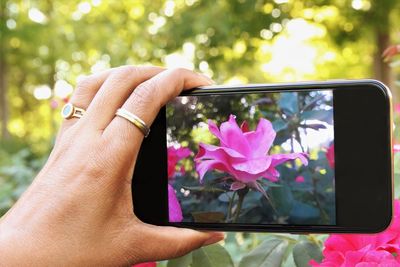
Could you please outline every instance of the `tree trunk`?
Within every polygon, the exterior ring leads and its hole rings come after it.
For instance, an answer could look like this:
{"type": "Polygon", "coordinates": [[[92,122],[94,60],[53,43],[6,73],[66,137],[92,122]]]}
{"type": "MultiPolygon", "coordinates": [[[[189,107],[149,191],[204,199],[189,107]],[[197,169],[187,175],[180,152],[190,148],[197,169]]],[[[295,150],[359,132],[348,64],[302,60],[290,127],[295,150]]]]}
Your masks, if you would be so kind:
{"type": "Polygon", "coordinates": [[[374,57],[374,77],[389,86],[391,86],[391,71],[389,65],[383,61],[382,55],[384,50],[390,45],[389,33],[385,33],[378,30],[376,32],[376,45],[377,45],[374,57]]]}
{"type": "Polygon", "coordinates": [[[4,139],[8,138],[9,136],[8,128],[7,127],[9,118],[9,114],[7,98],[7,91],[6,72],[7,74],[6,61],[6,39],[5,37],[7,29],[5,25],[6,23],[6,1],[1,1],[0,12],[1,33],[0,48],[0,103],[1,137],[4,139]]]}
{"type": "Polygon", "coordinates": [[[1,127],[1,137],[4,138],[8,138],[9,136],[8,128],[7,127],[9,115],[8,117],[7,89],[6,84],[6,65],[4,55],[3,53],[0,60],[0,105],[1,127]]]}

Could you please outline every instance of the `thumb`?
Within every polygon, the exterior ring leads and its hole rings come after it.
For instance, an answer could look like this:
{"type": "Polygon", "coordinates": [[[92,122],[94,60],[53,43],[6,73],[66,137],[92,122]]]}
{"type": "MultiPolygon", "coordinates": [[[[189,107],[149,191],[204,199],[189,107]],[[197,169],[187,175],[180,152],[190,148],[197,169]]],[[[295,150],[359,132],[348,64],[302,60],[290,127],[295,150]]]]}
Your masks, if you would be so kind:
{"type": "Polygon", "coordinates": [[[132,251],[132,253],[139,262],[154,261],[169,259],[182,256],[198,248],[218,242],[224,239],[224,234],[220,232],[204,232],[183,228],[154,226],[144,223],[140,225],[140,232],[136,225],[133,235],[134,235],[134,243],[131,248],[137,251],[132,251]],[[139,250],[140,255],[137,254],[139,250]]]}

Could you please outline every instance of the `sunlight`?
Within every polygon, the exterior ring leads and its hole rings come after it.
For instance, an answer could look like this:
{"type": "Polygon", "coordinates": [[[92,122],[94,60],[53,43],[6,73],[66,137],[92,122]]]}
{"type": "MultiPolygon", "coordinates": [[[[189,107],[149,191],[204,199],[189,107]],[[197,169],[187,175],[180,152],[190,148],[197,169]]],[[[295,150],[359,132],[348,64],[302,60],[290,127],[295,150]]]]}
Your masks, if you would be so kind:
{"type": "MultiPolygon", "coordinates": [[[[270,55],[271,59],[268,63],[262,64],[261,69],[266,73],[273,75],[279,75],[285,80],[300,79],[303,75],[313,74],[317,71],[315,67],[315,61],[317,58],[317,49],[309,42],[314,38],[323,38],[326,34],[326,29],[308,22],[303,19],[293,19],[288,22],[282,33],[275,37],[269,49],[262,49],[270,55]],[[295,77],[290,73],[286,73],[289,71],[295,73],[295,77]]],[[[272,29],[273,31],[277,31],[278,29],[272,29]]],[[[328,55],[331,57],[334,55],[328,55]]]]}

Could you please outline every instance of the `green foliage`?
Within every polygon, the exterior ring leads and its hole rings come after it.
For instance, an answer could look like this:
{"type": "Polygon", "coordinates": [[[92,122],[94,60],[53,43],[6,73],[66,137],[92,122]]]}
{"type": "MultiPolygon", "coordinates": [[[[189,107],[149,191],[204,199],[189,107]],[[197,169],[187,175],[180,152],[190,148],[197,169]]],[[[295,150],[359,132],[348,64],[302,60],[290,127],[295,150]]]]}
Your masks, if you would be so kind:
{"type": "Polygon", "coordinates": [[[230,254],[219,245],[215,245],[202,248],[177,259],[169,260],[166,267],[186,267],[209,266],[227,266],[250,267],[278,267],[282,266],[287,267],[300,267],[309,266],[309,261],[313,259],[319,262],[322,258],[321,247],[321,239],[316,238],[315,234],[308,237],[299,236],[297,240],[294,235],[276,234],[259,234],[257,239],[257,236],[243,233],[239,234],[228,233],[224,246],[231,252],[230,254]],[[237,246],[232,250],[231,244],[237,242],[241,242],[240,250],[237,246]],[[213,250],[207,254],[203,250],[213,250]],[[236,262],[234,266],[232,262],[232,258],[236,262]],[[212,258],[217,256],[217,260],[212,258]]]}
{"type": "Polygon", "coordinates": [[[289,243],[286,239],[271,238],[266,240],[259,246],[253,250],[243,257],[239,264],[239,267],[277,267],[281,266],[283,262],[286,255],[286,250],[288,249],[289,243]]]}
{"type": "MultiPolygon", "coordinates": [[[[64,100],[54,95],[56,82],[61,79],[74,86],[79,76],[122,64],[159,64],[173,65],[169,56],[177,54],[185,57],[191,67],[211,75],[218,83],[236,82],[274,82],[319,79],[372,77],[374,60],[380,60],[380,52],[386,46],[378,41],[378,36],[391,34],[395,25],[399,25],[399,0],[371,1],[332,0],[246,1],[179,0],[175,1],[158,0],[150,1],[127,0],[123,1],[80,1],[1,0],[0,9],[0,60],[5,66],[0,74],[6,78],[6,88],[0,83],[0,96],[7,97],[10,119],[5,123],[14,138],[25,141],[0,140],[0,216],[6,212],[30,183],[44,162],[60,122],[59,109],[64,100]],[[49,86],[53,94],[50,99],[38,100],[33,95],[35,88],[41,85],[49,86]],[[37,22],[30,18],[35,10],[41,12],[45,16],[45,21],[37,22]],[[310,36],[297,35],[296,27],[307,30],[310,36]],[[49,105],[54,99],[59,106],[54,109],[49,105]],[[360,2],[361,6],[352,7],[353,2],[360,2]],[[90,7],[88,12],[84,11],[88,3],[90,7]]],[[[230,233],[224,245],[235,263],[271,235],[257,234],[230,233]]],[[[289,132],[290,125],[282,119],[274,118],[274,126],[283,140],[289,132]]],[[[395,160],[395,172],[396,197],[400,197],[400,157],[397,153],[395,160]]],[[[310,116],[326,122],[324,112],[312,113],[305,110],[302,114],[304,120],[310,116]]],[[[282,266],[292,266],[302,261],[290,253],[282,266]]],[[[399,115],[396,118],[395,142],[400,142],[399,115]]],[[[390,64],[399,81],[399,62],[390,64]]],[[[183,110],[179,114],[193,118],[193,124],[199,123],[199,119],[183,110]]],[[[317,175],[318,187],[321,193],[327,185],[317,175]]],[[[321,241],[325,236],[319,235],[317,241],[313,235],[311,242],[321,247],[321,241]]],[[[195,136],[210,142],[212,137],[195,132],[195,136]]],[[[333,195],[326,192],[320,195],[328,202],[333,195]]],[[[293,196],[308,187],[293,190],[293,196]]],[[[180,131],[177,135],[187,136],[190,132],[180,131]]],[[[186,205],[200,205],[194,199],[186,205]]],[[[316,254],[308,252],[308,256],[317,258],[316,254]]],[[[396,96],[397,83],[392,88],[396,96]]],[[[226,107],[236,112],[235,106],[226,107]]],[[[0,105],[0,115],[4,108],[0,105]]],[[[221,199],[229,197],[221,194],[221,199]]],[[[191,254],[186,258],[193,260],[191,254]]],[[[294,107],[289,105],[288,112],[294,107]]],[[[272,188],[278,192],[281,188],[272,188]]],[[[293,245],[288,245],[288,252],[293,245]]]]}
{"type": "Polygon", "coordinates": [[[222,266],[227,267],[233,267],[234,265],[231,257],[224,247],[218,244],[210,245],[196,250],[182,257],[168,261],[167,266],[168,267],[218,267],[222,266]]]}
{"type": "Polygon", "coordinates": [[[308,267],[309,265],[310,260],[314,260],[318,262],[322,261],[322,256],[321,249],[318,245],[312,242],[308,241],[301,241],[295,245],[293,249],[293,255],[294,261],[297,267],[308,267]]]}
{"type": "Polygon", "coordinates": [[[7,212],[7,211],[18,199],[23,192],[24,192],[43,165],[47,157],[37,157],[37,155],[33,154],[29,148],[24,148],[14,153],[10,154],[5,150],[0,150],[0,217],[7,212]]]}

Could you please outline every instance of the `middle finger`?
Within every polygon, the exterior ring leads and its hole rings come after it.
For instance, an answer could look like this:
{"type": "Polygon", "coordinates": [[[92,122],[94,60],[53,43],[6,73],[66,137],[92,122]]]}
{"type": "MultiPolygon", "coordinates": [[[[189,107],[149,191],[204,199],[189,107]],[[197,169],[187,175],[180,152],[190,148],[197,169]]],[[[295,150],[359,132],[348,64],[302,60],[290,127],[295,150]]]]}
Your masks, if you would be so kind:
{"type": "Polygon", "coordinates": [[[159,73],[163,71],[164,69],[160,67],[148,66],[137,67],[131,66],[124,66],[115,69],[102,85],[89,106],[84,117],[82,118],[81,122],[90,122],[90,125],[97,130],[103,130],[110,122],[114,118],[116,110],[122,105],[135,88],[135,87],[159,73]]]}

